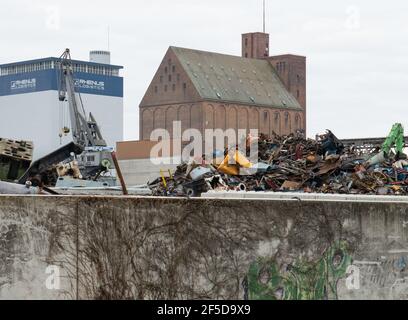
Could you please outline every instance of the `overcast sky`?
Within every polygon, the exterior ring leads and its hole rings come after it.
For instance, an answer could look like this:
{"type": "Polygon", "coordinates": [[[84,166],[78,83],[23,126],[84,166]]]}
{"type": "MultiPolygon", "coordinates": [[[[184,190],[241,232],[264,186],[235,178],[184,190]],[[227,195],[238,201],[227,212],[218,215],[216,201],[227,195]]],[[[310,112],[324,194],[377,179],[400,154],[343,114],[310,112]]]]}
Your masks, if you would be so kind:
{"type": "MultiPolygon", "coordinates": [[[[73,59],[88,60],[89,51],[95,49],[108,49],[107,30],[110,25],[110,49],[112,53],[112,63],[125,66],[125,139],[138,139],[138,105],[167,49],[171,45],[237,55],[241,53],[241,33],[262,31],[262,0],[109,0],[70,1],[50,0],[2,0],[0,6],[0,64],[28,59],[60,55],[66,47],[71,48],[73,59]]],[[[302,0],[267,0],[267,17],[266,28],[271,36],[271,54],[293,53],[308,56],[308,136],[330,129],[341,138],[387,135],[394,122],[402,122],[408,129],[407,104],[406,97],[408,86],[408,2],[403,0],[383,1],[356,0],[352,1],[302,0]]]]}

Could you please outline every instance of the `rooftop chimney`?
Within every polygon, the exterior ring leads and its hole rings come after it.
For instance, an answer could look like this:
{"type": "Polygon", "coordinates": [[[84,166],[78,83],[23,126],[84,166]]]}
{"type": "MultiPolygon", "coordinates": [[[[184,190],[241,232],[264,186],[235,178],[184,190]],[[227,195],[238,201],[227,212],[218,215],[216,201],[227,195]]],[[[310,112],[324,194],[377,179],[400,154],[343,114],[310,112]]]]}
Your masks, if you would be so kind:
{"type": "Polygon", "coordinates": [[[246,58],[259,59],[263,59],[269,57],[269,34],[265,33],[258,32],[254,33],[248,33],[242,35],[242,57],[246,58]]]}

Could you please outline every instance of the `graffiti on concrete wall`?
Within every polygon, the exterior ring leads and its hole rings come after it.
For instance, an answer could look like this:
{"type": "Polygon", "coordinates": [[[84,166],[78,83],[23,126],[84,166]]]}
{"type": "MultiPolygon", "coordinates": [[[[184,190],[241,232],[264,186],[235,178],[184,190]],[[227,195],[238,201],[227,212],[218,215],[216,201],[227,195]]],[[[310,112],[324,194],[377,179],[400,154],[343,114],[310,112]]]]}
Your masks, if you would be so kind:
{"type": "Polygon", "coordinates": [[[347,242],[340,242],[327,249],[321,258],[316,262],[311,262],[300,259],[296,261],[292,264],[280,266],[274,259],[260,258],[250,266],[245,287],[246,291],[246,297],[250,300],[313,300],[338,299],[337,288],[338,281],[347,277],[347,269],[352,263],[352,259],[349,254],[347,242]]]}
{"type": "Polygon", "coordinates": [[[379,259],[375,261],[370,261],[366,260],[362,261],[354,261],[354,264],[359,268],[361,277],[360,276],[361,287],[366,290],[377,291],[382,291],[377,298],[382,299],[408,299],[408,255],[393,254],[391,255],[379,257],[379,259]]]}

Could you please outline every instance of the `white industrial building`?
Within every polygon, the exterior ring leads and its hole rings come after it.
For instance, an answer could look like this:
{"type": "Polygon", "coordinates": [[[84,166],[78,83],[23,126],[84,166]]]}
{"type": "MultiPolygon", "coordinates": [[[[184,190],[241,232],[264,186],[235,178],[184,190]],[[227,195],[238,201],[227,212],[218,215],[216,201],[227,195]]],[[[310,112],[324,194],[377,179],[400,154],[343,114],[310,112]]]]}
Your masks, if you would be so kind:
{"type": "MultiPolygon", "coordinates": [[[[66,102],[60,102],[58,98],[59,77],[59,58],[50,57],[41,59],[0,65],[0,137],[12,139],[34,141],[34,158],[37,159],[72,141],[72,134],[60,136],[62,128],[66,126],[70,127],[68,107],[66,102]]],[[[124,107],[123,102],[123,79],[120,75],[120,71],[123,67],[110,64],[110,53],[105,51],[92,51],[90,55],[90,62],[82,61],[73,61],[74,66],[76,90],[80,93],[86,113],[92,112],[100,127],[103,136],[109,146],[115,147],[117,142],[123,140],[124,107]]]]}

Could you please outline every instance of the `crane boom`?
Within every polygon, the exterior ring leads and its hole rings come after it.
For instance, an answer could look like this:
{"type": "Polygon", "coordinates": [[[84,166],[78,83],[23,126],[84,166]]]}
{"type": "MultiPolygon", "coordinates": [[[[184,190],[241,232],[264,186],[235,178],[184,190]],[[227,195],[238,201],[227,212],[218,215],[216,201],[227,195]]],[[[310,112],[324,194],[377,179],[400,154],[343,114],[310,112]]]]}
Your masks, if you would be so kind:
{"type": "Polygon", "coordinates": [[[99,127],[92,114],[89,115],[89,120],[87,119],[83,105],[79,95],[79,100],[75,91],[75,85],[73,65],[69,49],[66,49],[60,58],[60,75],[59,98],[60,101],[68,101],[71,124],[72,135],[75,143],[85,148],[90,147],[106,147],[107,145],[101,134],[99,127]]]}

